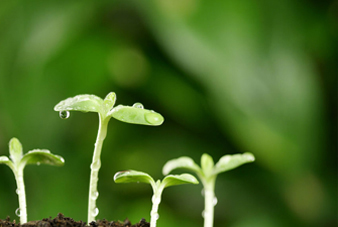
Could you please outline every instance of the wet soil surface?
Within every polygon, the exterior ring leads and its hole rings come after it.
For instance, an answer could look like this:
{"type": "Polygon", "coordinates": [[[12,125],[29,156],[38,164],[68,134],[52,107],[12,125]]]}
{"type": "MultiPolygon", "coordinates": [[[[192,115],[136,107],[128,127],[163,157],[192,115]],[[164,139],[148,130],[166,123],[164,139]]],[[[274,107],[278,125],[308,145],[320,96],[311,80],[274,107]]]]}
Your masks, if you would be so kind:
{"type": "Polygon", "coordinates": [[[87,226],[92,227],[149,227],[150,225],[149,223],[145,221],[146,220],[142,218],[139,223],[132,225],[128,219],[127,219],[123,222],[117,221],[119,222],[112,221],[110,222],[104,219],[102,220],[97,220],[96,222],[92,222],[87,225],[87,223],[82,221],[74,221],[72,218],[66,217],[65,218],[63,214],[59,213],[57,217],[53,219],[51,217],[38,221],[31,221],[21,225],[14,220],[15,221],[10,221],[10,218],[8,217],[5,219],[0,219],[0,227],[83,227],[87,226]]]}

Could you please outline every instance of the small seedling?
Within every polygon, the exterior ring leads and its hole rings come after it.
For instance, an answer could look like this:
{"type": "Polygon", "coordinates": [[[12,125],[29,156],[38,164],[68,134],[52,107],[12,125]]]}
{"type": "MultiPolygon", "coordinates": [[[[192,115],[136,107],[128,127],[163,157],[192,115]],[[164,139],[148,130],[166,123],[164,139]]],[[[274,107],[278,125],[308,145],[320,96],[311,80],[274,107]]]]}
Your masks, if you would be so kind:
{"type": "Polygon", "coordinates": [[[39,165],[42,164],[46,164],[60,166],[64,164],[64,159],[60,156],[51,154],[49,150],[41,149],[35,149],[30,151],[23,156],[22,146],[17,138],[12,138],[9,143],[9,147],[10,159],[6,156],[0,156],[0,164],[5,164],[9,166],[12,170],[14,174],[16,180],[17,188],[16,192],[18,195],[19,203],[19,207],[16,211],[16,213],[20,218],[20,223],[23,224],[27,222],[27,213],[26,198],[24,180],[23,171],[26,165],[31,164],[35,164],[39,165]]]}
{"type": "Polygon", "coordinates": [[[181,168],[189,170],[195,172],[201,181],[203,185],[203,192],[205,199],[205,208],[203,212],[204,222],[204,227],[212,227],[214,219],[214,207],[217,203],[217,199],[215,196],[215,184],[217,175],[221,173],[235,168],[241,165],[255,160],[254,156],[250,153],[243,153],[245,154],[226,155],[221,158],[215,166],[214,162],[211,156],[207,154],[203,154],[201,158],[201,168],[189,157],[182,157],[168,161],[163,168],[163,174],[166,175],[175,169],[181,168]]]}
{"type": "Polygon", "coordinates": [[[64,119],[68,119],[70,115],[69,111],[93,112],[97,112],[99,116],[99,127],[92,160],[91,168],[88,211],[88,224],[95,220],[96,215],[97,216],[99,211],[95,204],[98,197],[97,185],[98,181],[98,173],[101,166],[100,158],[103,142],[106,136],[108,124],[111,117],[124,122],[128,123],[145,125],[156,126],[163,124],[164,119],[160,114],[153,111],[145,109],[141,103],[136,103],[132,106],[127,106],[119,105],[115,107],[116,96],[114,92],[110,92],[103,101],[101,98],[94,95],[78,95],[59,102],[54,108],[55,111],[59,111],[59,116],[64,119]]]}
{"type": "Polygon", "coordinates": [[[131,170],[126,171],[117,172],[114,176],[114,181],[117,183],[123,183],[138,182],[149,183],[153,189],[152,204],[150,227],[156,227],[156,223],[159,217],[158,211],[158,207],[161,201],[161,196],[164,188],[171,186],[185,184],[197,184],[199,183],[195,177],[190,174],[173,175],[169,175],[165,177],[162,181],[158,180],[155,182],[153,178],[149,175],[143,172],[131,170]]]}

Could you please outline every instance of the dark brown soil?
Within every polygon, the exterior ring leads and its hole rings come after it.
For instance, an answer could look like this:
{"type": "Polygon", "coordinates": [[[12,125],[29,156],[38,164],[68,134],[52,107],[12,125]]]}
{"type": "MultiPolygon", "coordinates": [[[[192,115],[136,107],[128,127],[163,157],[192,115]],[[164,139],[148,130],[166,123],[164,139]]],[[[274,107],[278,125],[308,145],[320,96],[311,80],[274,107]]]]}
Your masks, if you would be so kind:
{"type": "MultiPolygon", "coordinates": [[[[8,216],[5,220],[0,219],[0,227],[82,227],[89,226],[85,223],[87,222],[79,221],[74,221],[72,218],[66,217],[65,218],[63,214],[59,213],[57,217],[53,219],[51,217],[38,221],[31,221],[21,225],[15,221],[15,220],[11,222],[9,217],[8,216]]],[[[115,221],[110,222],[104,219],[102,220],[97,220],[96,222],[92,222],[88,225],[91,227],[148,227],[150,226],[148,222],[147,222],[142,218],[140,222],[136,224],[132,225],[128,219],[127,219],[123,222],[113,222],[115,221]]]]}

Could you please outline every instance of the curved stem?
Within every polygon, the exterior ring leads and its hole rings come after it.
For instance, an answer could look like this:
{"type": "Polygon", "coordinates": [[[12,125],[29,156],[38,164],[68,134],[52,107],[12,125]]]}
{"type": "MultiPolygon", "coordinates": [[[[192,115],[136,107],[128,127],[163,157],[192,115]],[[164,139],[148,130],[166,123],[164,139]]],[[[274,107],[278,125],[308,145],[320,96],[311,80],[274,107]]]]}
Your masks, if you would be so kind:
{"type": "Polygon", "coordinates": [[[110,119],[109,117],[104,118],[100,113],[99,116],[99,128],[95,145],[93,157],[91,167],[90,183],[89,194],[88,215],[88,224],[93,221],[95,221],[95,217],[97,216],[98,212],[98,210],[96,206],[96,202],[98,195],[97,187],[99,170],[101,166],[100,155],[101,155],[102,145],[107,133],[107,129],[108,123],[110,119]]]}
{"type": "Polygon", "coordinates": [[[214,203],[215,195],[214,191],[216,178],[212,178],[205,182],[204,183],[204,190],[205,204],[205,208],[203,212],[204,222],[204,227],[213,227],[214,217],[214,208],[215,204],[214,203]]]}
{"type": "Polygon", "coordinates": [[[19,169],[16,171],[14,171],[17,187],[17,191],[19,202],[19,210],[20,216],[19,214],[20,219],[20,223],[21,225],[27,222],[27,213],[26,198],[24,182],[23,175],[23,169],[19,169]]]}

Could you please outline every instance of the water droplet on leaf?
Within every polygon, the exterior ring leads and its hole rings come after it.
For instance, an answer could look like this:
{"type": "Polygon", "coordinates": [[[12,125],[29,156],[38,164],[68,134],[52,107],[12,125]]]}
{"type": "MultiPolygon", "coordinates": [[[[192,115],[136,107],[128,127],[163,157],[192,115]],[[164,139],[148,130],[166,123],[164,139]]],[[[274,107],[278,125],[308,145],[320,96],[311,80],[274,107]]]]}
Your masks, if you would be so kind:
{"type": "Polygon", "coordinates": [[[20,192],[20,190],[18,189],[16,189],[16,194],[19,194],[20,192]]]}
{"type": "Polygon", "coordinates": [[[60,118],[63,119],[68,119],[70,116],[70,112],[68,111],[60,111],[59,114],[60,118]]]}
{"type": "Polygon", "coordinates": [[[213,205],[216,206],[218,202],[218,201],[217,197],[214,197],[213,200],[213,205]]]}
{"type": "Polygon", "coordinates": [[[20,207],[19,209],[18,207],[15,211],[15,213],[19,218],[21,214],[21,212],[20,207]]]}
{"type": "Polygon", "coordinates": [[[145,118],[147,122],[153,125],[160,125],[163,121],[163,117],[159,114],[150,112],[150,113],[145,114],[145,118]]]}
{"type": "Polygon", "coordinates": [[[137,108],[144,109],[144,108],[143,104],[139,103],[135,103],[134,105],[133,103],[133,107],[137,108]]]}

